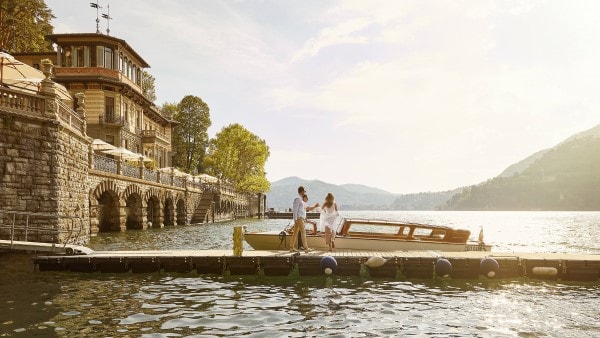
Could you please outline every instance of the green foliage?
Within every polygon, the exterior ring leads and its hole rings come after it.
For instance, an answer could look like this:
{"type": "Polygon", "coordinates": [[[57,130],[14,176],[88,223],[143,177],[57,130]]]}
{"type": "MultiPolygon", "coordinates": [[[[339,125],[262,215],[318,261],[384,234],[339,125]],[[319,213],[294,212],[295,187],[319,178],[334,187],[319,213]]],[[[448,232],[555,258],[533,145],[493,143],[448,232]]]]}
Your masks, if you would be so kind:
{"type": "Polygon", "coordinates": [[[173,157],[174,166],[180,168],[184,171],[190,173],[195,170],[202,172],[202,165],[208,143],[208,135],[207,130],[211,124],[209,107],[203,100],[196,96],[188,95],[183,98],[176,108],[172,105],[166,104],[163,108],[174,112],[173,119],[179,123],[174,129],[172,140],[172,146],[175,153],[173,157]]]}
{"type": "Polygon", "coordinates": [[[441,209],[456,210],[600,210],[600,138],[594,137],[585,137],[564,143],[552,149],[521,172],[510,177],[497,177],[481,184],[465,188],[462,193],[455,195],[441,207],[441,209]]]}
{"type": "Polygon", "coordinates": [[[142,87],[143,95],[151,101],[153,102],[156,100],[155,83],[155,78],[150,73],[145,70],[143,70],[142,75],[142,87]]]}
{"type": "Polygon", "coordinates": [[[251,192],[255,193],[268,191],[270,188],[270,184],[266,178],[264,167],[267,160],[270,154],[269,149],[265,141],[252,133],[239,124],[232,124],[222,129],[210,142],[204,162],[207,173],[233,184],[238,191],[243,192],[251,192]]]}
{"type": "Polygon", "coordinates": [[[19,52],[33,52],[52,51],[51,44],[45,40],[45,35],[52,34],[53,28],[50,22],[54,17],[51,10],[47,6],[43,0],[0,0],[0,48],[12,53],[19,52]]]}

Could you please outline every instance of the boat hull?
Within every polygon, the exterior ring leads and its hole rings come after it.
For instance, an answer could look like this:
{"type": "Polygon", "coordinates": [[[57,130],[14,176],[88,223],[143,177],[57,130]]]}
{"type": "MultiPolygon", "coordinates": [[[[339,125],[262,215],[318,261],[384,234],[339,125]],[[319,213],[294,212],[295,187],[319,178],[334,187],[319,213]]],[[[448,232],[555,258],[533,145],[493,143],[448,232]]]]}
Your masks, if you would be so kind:
{"type": "MultiPolygon", "coordinates": [[[[480,245],[476,243],[443,243],[416,239],[412,240],[387,239],[377,238],[360,238],[349,236],[336,236],[335,241],[335,250],[341,250],[345,249],[358,250],[395,251],[422,250],[444,251],[448,252],[471,251],[487,251],[491,250],[491,246],[487,245],[480,245]]],[[[245,233],[244,237],[247,243],[255,250],[290,250],[290,245],[291,235],[284,232],[270,231],[265,232],[245,233]]],[[[329,249],[322,234],[307,234],[308,247],[315,250],[329,250],[329,249]]]]}

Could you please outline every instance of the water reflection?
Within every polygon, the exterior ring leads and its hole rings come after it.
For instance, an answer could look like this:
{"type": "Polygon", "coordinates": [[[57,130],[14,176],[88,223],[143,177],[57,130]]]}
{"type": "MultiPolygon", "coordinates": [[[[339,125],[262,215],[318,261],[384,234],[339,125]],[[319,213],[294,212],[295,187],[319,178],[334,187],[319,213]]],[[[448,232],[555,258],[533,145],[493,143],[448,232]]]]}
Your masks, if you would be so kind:
{"type": "MultiPolygon", "coordinates": [[[[595,336],[600,333],[598,300],[600,291],[598,283],[561,283],[520,279],[510,280],[404,280],[358,277],[299,277],[296,272],[284,277],[177,274],[122,274],[33,272],[30,256],[0,254],[0,336],[119,337],[215,336],[289,337],[322,336],[326,337],[423,336],[537,337],[542,336],[567,337],[595,336]]],[[[579,232],[598,236],[600,215],[596,213],[521,214],[451,213],[402,213],[407,220],[454,225],[476,230],[485,225],[487,239],[507,250],[526,248],[554,249],[560,252],[587,252],[600,253],[596,239],[576,237],[579,232]],[[573,238],[566,238],[557,228],[568,231],[573,238]]],[[[98,235],[92,244],[95,250],[217,249],[232,248],[231,240],[234,226],[244,223],[255,229],[279,229],[285,227],[287,220],[253,221],[243,220],[233,222],[98,235]]]]}

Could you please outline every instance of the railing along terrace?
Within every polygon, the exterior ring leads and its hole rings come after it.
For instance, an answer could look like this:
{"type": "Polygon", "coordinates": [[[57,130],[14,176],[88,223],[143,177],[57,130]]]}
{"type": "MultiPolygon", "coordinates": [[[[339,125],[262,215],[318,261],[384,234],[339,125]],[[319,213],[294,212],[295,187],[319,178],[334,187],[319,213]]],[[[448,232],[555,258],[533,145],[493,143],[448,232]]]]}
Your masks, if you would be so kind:
{"type": "Polygon", "coordinates": [[[35,94],[25,93],[21,91],[14,90],[4,87],[0,87],[0,108],[6,108],[12,110],[16,110],[25,112],[42,114],[45,109],[45,98],[41,96],[35,94]]]}
{"type": "Polygon", "coordinates": [[[160,183],[163,184],[167,185],[171,185],[172,181],[171,180],[171,175],[163,173],[161,173],[160,178],[160,183]]]}
{"type": "Polygon", "coordinates": [[[94,168],[98,170],[116,174],[117,172],[117,164],[115,160],[102,155],[94,154],[93,158],[94,162],[94,168]]]}
{"type": "Polygon", "coordinates": [[[173,185],[176,186],[181,187],[185,187],[185,182],[187,179],[179,177],[173,177],[173,185]]]}
{"type": "Polygon", "coordinates": [[[83,128],[84,122],[82,117],[76,112],[62,101],[58,101],[58,115],[61,120],[70,126],[83,133],[83,128]]]}
{"type": "Polygon", "coordinates": [[[122,174],[125,176],[136,178],[140,178],[140,170],[139,166],[133,166],[127,163],[123,163],[122,167],[121,165],[122,174]]]}
{"type": "MultiPolygon", "coordinates": [[[[231,189],[224,189],[229,185],[223,185],[220,183],[215,183],[199,181],[185,177],[174,176],[170,173],[166,172],[161,172],[159,177],[159,172],[145,168],[143,170],[143,180],[168,185],[184,188],[198,189],[215,193],[218,192],[226,192],[231,189]]],[[[118,174],[118,160],[112,159],[102,155],[94,154],[93,159],[94,169],[114,174],[118,174]]],[[[122,162],[121,167],[121,175],[134,178],[140,178],[140,166],[129,164],[126,162],[122,162]]]]}
{"type": "Polygon", "coordinates": [[[157,182],[157,172],[152,170],[146,169],[144,169],[144,179],[149,181],[156,182],[157,182]]]}

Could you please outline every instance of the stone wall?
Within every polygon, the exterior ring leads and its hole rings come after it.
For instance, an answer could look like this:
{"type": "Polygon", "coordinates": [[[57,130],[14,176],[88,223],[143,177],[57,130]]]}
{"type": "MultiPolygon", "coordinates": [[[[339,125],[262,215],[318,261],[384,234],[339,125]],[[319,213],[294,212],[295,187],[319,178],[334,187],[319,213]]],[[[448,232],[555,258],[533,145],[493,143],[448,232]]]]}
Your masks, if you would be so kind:
{"type": "MultiPolygon", "coordinates": [[[[87,152],[90,142],[82,133],[62,124],[56,115],[45,113],[46,105],[30,106],[17,106],[13,109],[0,108],[0,192],[0,234],[5,239],[11,233],[6,225],[12,225],[13,217],[17,226],[22,227],[28,225],[27,240],[49,242],[64,242],[71,236],[81,235],[80,240],[71,242],[85,242],[90,239],[85,236],[89,233],[89,222],[84,189],[88,169],[87,152]]],[[[15,240],[25,240],[25,229],[14,231],[15,240]]],[[[12,95],[4,91],[4,98],[12,95]]]]}

